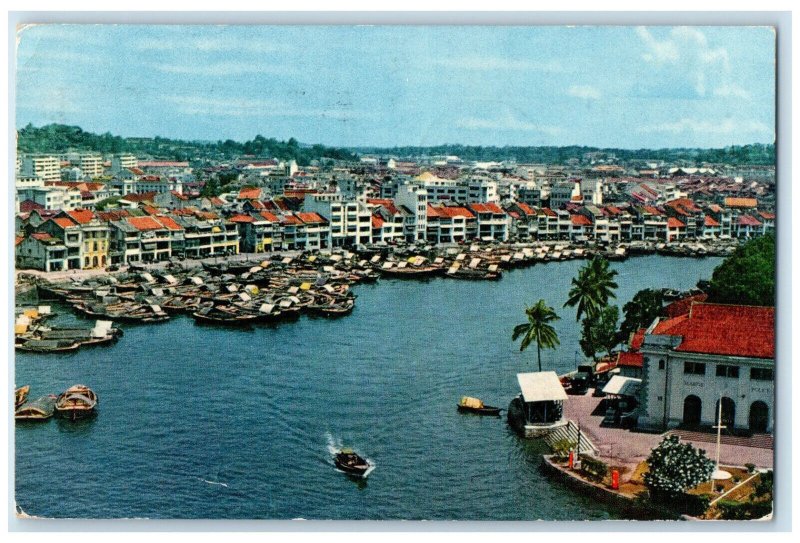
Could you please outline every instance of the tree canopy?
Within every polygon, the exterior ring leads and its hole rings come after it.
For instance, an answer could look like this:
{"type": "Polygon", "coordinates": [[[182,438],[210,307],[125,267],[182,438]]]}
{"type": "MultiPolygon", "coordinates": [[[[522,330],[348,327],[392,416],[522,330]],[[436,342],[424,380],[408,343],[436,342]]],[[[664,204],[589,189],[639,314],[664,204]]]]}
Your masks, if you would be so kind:
{"type": "Polygon", "coordinates": [[[603,307],[595,316],[584,318],[582,322],[582,332],[580,342],[582,352],[588,357],[593,358],[600,353],[610,354],[619,342],[619,335],[617,329],[617,325],[619,317],[619,308],[615,305],[603,307]]]}
{"type": "Polygon", "coordinates": [[[541,348],[546,348],[553,349],[560,344],[557,333],[550,323],[560,319],[555,312],[553,308],[548,306],[544,300],[540,299],[535,305],[526,309],[527,322],[515,326],[512,337],[512,341],[516,341],[520,337],[522,337],[520,351],[526,350],[531,343],[536,343],[537,347],[537,358],[539,371],[542,371],[541,360],[541,348]]]}
{"type": "Polygon", "coordinates": [[[706,456],[705,451],[697,449],[689,443],[681,443],[679,437],[675,435],[667,435],[658,446],[653,449],[647,461],[648,469],[643,478],[645,484],[654,497],[664,499],[673,499],[678,497],[689,489],[709,480],[714,470],[714,463],[706,456]]]}
{"type": "Polygon", "coordinates": [[[664,300],[662,290],[648,289],[641,290],[627,303],[623,306],[624,318],[620,328],[620,341],[627,341],[631,335],[641,328],[649,326],[656,317],[660,316],[663,306],[664,300]]]}
{"type": "Polygon", "coordinates": [[[326,158],[345,160],[357,160],[358,156],[344,149],[328,147],[321,145],[302,146],[295,138],[283,141],[258,135],[252,140],[242,143],[230,139],[216,142],[189,141],[159,137],[149,138],[127,138],[106,133],[101,135],[83,131],[80,127],[55,124],[38,127],[29,124],[18,131],[17,149],[22,153],[58,153],[72,151],[111,154],[130,153],[143,156],[150,156],[183,161],[200,161],[210,159],[230,159],[245,155],[264,158],[276,158],[284,160],[295,160],[301,165],[308,165],[311,161],[326,158]]]}
{"type": "Polygon", "coordinates": [[[709,289],[709,302],[764,306],[775,306],[776,256],[775,239],[773,235],[766,235],[750,241],[737,248],[733,254],[724,261],[714,270],[709,289]]]}

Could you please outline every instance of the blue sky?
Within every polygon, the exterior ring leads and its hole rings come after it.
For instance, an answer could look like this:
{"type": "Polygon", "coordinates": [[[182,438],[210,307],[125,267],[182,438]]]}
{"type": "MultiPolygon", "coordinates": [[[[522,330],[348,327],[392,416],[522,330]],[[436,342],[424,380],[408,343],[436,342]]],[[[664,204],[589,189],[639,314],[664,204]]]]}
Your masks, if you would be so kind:
{"type": "Polygon", "coordinates": [[[769,27],[646,27],[239,26],[44,25],[28,28],[18,35],[17,96],[17,126],[55,122],[79,125],[86,130],[132,136],[159,136],[189,139],[250,139],[257,134],[282,139],[294,137],[303,142],[353,146],[431,145],[445,143],[496,145],[588,145],[606,147],[709,147],[774,141],[775,105],[775,35],[769,27]]]}

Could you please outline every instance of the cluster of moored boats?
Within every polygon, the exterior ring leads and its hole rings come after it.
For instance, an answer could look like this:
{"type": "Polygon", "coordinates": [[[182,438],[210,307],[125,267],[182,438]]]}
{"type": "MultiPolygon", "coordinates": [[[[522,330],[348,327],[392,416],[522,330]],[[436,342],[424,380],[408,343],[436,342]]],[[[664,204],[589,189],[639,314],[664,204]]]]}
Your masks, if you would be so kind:
{"type": "MultiPolygon", "coordinates": [[[[498,280],[505,270],[547,262],[589,258],[599,255],[612,260],[624,259],[629,255],[663,251],[690,256],[706,256],[711,250],[700,243],[662,244],[644,242],[610,245],[580,245],[563,242],[540,242],[524,245],[481,243],[444,247],[415,245],[397,246],[360,246],[358,251],[336,249],[330,253],[304,252],[296,256],[274,255],[261,261],[209,264],[191,268],[174,262],[162,271],[149,271],[143,266],[132,266],[125,272],[84,281],[56,283],[38,282],[39,298],[55,297],[68,303],[78,312],[102,322],[143,323],[164,322],[177,312],[189,315],[201,324],[238,326],[294,320],[302,314],[330,317],[346,315],[353,311],[356,297],[351,290],[352,285],[384,278],[426,279],[435,276],[468,280],[498,280]]],[[[23,350],[68,350],[90,342],[86,331],[66,330],[58,331],[42,329],[38,336],[33,331],[20,343],[23,350]]],[[[731,243],[713,245],[715,251],[731,252],[735,246],[731,243]]],[[[92,340],[101,340],[92,332],[100,330],[96,326],[89,335],[92,340]]],[[[103,341],[111,341],[119,335],[112,337],[105,335],[103,341]]]]}
{"type": "Polygon", "coordinates": [[[77,383],[57,396],[53,394],[46,395],[33,400],[29,400],[30,386],[26,385],[15,389],[15,419],[23,421],[41,421],[50,419],[55,415],[70,420],[76,420],[88,417],[95,414],[98,400],[97,395],[88,387],[77,383]]]}
{"type": "Polygon", "coordinates": [[[97,320],[91,328],[79,327],[64,327],[52,325],[46,321],[54,315],[50,310],[50,306],[40,306],[36,308],[22,309],[15,322],[15,349],[21,351],[42,353],[74,351],[83,346],[105,345],[117,341],[123,334],[122,330],[114,327],[112,321],[97,320]]]}

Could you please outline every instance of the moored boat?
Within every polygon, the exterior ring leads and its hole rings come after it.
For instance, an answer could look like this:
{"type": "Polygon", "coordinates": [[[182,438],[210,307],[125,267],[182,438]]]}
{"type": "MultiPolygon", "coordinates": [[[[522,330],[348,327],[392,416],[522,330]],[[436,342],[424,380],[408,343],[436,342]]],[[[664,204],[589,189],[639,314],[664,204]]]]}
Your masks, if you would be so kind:
{"type": "Polygon", "coordinates": [[[66,390],[57,397],[55,405],[55,409],[59,416],[73,420],[87,417],[94,414],[96,405],[98,400],[96,395],[87,385],[76,384],[66,390]]]}
{"type": "Polygon", "coordinates": [[[15,408],[15,420],[34,421],[46,420],[52,417],[54,413],[57,397],[51,394],[23,404],[15,408]]]}
{"type": "Polygon", "coordinates": [[[18,407],[24,403],[27,399],[30,389],[30,385],[25,385],[15,389],[15,407],[18,407]]]}
{"type": "Polygon", "coordinates": [[[485,405],[482,400],[477,398],[464,396],[457,405],[457,411],[464,413],[470,413],[489,416],[499,416],[500,414],[501,408],[492,406],[485,405]]]}

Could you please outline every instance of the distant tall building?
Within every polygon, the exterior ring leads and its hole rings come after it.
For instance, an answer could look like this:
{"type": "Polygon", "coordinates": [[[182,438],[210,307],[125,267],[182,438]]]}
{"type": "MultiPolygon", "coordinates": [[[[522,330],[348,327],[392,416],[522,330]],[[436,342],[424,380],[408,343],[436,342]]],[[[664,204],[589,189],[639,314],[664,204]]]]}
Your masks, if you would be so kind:
{"type": "Polygon", "coordinates": [[[87,176],[93,179],[102,176],[104,172],[103,159],[100,155],[85,154],[80,156],[79,161],[79,166],[82,172],[87,176]]]}
{"type": "Polygon", "coordinates": [[[134,168],[138,168],[138,161],[135,155],[129,154],[114,155],[111,160],[111,172],[116,173],[124,169],[134,168]]]}
{"type": "Polygon", "coordinates": [[[44,181],[60,181],[60,162],[58,157],[50,155],[29,155],[22,158],[21,175],[27,177],[36,176],[40,178],[44,181]]]}

